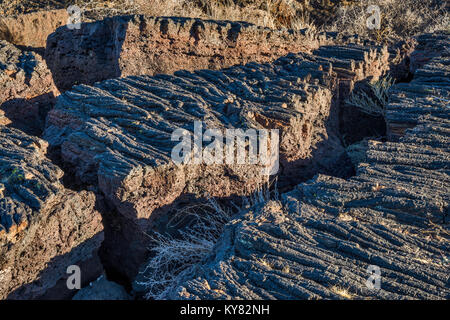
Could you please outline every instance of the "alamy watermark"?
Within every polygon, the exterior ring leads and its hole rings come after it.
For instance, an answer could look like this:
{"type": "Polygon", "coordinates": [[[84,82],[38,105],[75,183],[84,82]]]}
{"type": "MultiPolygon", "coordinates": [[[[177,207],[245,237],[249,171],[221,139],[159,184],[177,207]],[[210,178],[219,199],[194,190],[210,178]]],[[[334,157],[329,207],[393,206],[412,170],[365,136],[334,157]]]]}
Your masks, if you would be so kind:
{"type": "Polygon", "coordinates": [[[366,26],[371,30],[375,29],[379,30],[381,27],[381,11],[379,6],[377,5],[371,5],[367,7],[366,12],[366,13],[371,15],[366,19],[366,26]]]}
{"type": "Polygon", "coordinates": [[[78,29],[82,28],[81,27],[81,20],[82,12],[81,8],[75,5],[72,5],[67,8],[67,11],[69,15],[67,22],[67,28],[71,30],[78,29]]]}
{"type": "Polygon", "coordinates": [[[81,289],[81,270],[79,266],[75,265],[70,265],[69,267],[68,265],[66,272],[69,276],[66,281],[66,285],[69,290],[81,289]]]}
{"type": "Polygon", "coordinates": [[[371,274],[370,275],[368,279],[366,281],[366,285],[368,289],[373,290],[377,290],[381,289],[381,270],[379,266],[373,265],[369,265],[367,269],[367,273],[371,274]]]}
{"type": "Polygon", "coordinates": [[[91,0],[87,2],[81,7],[77,5],[70,5],[67,9],[69,16],[67,20],[67,24],[66,25],[68,29],[73,30],[77,29],[77,30],[81,29],[82,19],[84,13],[89,10],[94,11],[109,11],[116,14],[128,14],[132,11],[124,9],[127,7],[132,9],[135,5],[134,0],[126,0],[122,5],[120,9],[114,9],[106,6],[100,1],[91,0]]]}
{"type": "Polygon", "coordinates": [[[264,175],[273,175],[277,173],[279,169],[279,129],[248,129],[245,131],[242,129],[208,129],[204,131],[202,122],[196,121],[194,124],[194,132],[192,133],[187,130],[179,128],[172,133],[171,140],[180,142],[172,149],[171,158],[178,165],[196,164],[196,165],[204,163],[208,165],[217,164],[259,165],[262,166],[261,173],[264,175]]]}

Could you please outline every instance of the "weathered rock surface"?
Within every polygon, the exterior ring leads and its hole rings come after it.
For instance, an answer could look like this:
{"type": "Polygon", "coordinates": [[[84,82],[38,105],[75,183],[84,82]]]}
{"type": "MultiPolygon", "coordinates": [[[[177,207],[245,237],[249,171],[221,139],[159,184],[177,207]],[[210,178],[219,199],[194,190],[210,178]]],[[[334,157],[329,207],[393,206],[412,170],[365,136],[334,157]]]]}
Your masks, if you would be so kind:
{"type": "Polygon", "coordinates": [[[55,98],[59,93],[53,82],[51,73],[40,55],[30,51],[23,51],[6,41],[0,40],[0,123],[5,124],[11,123],[12,126],[22,129],[28,133],[37,135],[43,128],[46,112],[52,108],[55,98]]]}
{"type": "MultiPolygon", "coordinates": [[[[252,193],[269,178],[262,173],[263,166],[258,164],[220,164],[176,165],[171,158],[171,152],[180,141],[171,141],[171,136],[174,131],[181,128],[193,132],[194,121],[201,121],[205,129],[239,128],[244,130],[276,127],[281,130],[281,155],[283,163],[299,161],[308,157],[316,128],[324,128],[324,122],[328,115],[332,92],[322,86],[306,84],[298,77],[290,79],[288,73],[284,78],[280,73],[284,70],[283,66],[249,65],[224,71],[177,72],[175,76],[164,75],[152,77],[145,76],[108,80],[92,87],[78,86],[61,96],[55,108],[49,114],[45,136],[54,147],[61,147],[62,162],[71,167],[78,181],[97,186],[119,213],[121,229],[126,240],[120,242],[117,235],[113,241],[131,244],[137,248],[120,250],[120,245],[111,250],[113,254],[146,254],[146,239],[132,239],[143,234],[150,224],[149,218],[162,213],[175,201],[191,195],[198,197],[207,196],[226,197],[252,193]],[[274,74],[273,81],[263,76],[274,74]],[[291,92],[283,96],[279,95],[280,91],[291,92]],[[299,84],[291,84],[299,78],[299,84]]],[[[131,258],[123,259],[123,270],[132,275],[142,261],[136,262],[131,258]]]]}
{"type": "MultiPolygon", "coordinates": [[[[202,263],[184,273],[176,286],[166,291],[167,298],[199,299],[306,299],[329,298],[424,299],[450,299],[449,263],[450,241],[449,233],[450,137],[449,104],[437,103],[436,97],[447,97],[450,92],[449,83],[434,75],[450,72],[445,56],[447,52],[443,51],[421,68],[416,70],[412,83],[395,85],[392,98],[406,103],[420,95],[420,103],[415,104],[416,111],[421,117],[415,117],[415,127],[409,130],[396,142],[369,142],[364,162],[360,163],[356,176],[347,180],[321,175],[283,195],[281,200],[253,208],[228,224],[213,253],[202,263]],[[369,265],[380,269],[380,289],[370,289],[366,284],[372,274],[369,265]],[[426,110],[432,110],[431,115],[426,115],[426,110]],[[423,77],[427,71],[430,77],[423,77]]],[[[387,117],[396,112],[396,108],[387,108],[387,117]]]]}
{"type": "Polygon", "coordinates": [[[21,14],[10,16],[0,16],[0,40],[5,40],[15,45],[36,48],[44,48],[46,45],[48,35],[54,32],[59,27],[67,23],[69,16],[67,10],[59,10],[39,11],[25,14],[21,14]]]}
{"type": "Polygon", "coordinates": [[[366,45],[332,45],[322,46],[313,52],[316,55],[323,58],[334,57],[332,62],[333,70],[337,76],[337,85],[334,91],[334,99],[336,104],[346,107],[338,109],[339,115],[335,117],[340,122],[335,126],[339,128],[339,135],[347,144],[351,144],[367,136],[369,136],[380,127],[384,130],[385,126],[384,121],[381,117],[378,120],[368,116],[355,107],[346,105],[345,101],[349,96],[353,90],[358,89],[363,85],[367,85],[368,80],[376,81],[390,71],[392,66],[389,60],[391,55],[387,48],[379,46],[364,44],[366,45]]]}
{"type": "Polygon", "coordinates": [[[116,283],[107,280],[105,276],[103,275],[96,280],[92,282],[87,286],[78,291],[72,299],[73,300],[131,300],[131,298],[123,287],[116,283]]]}
{"type": "Polygon", "coordinates": [[[11,122],[6,116],[4,111],[2,110],[0,110],[0,125],[7,125],[11,123],[11,122]]]}
{"type": "Polygon", "coordinates": [[[301,186],[293,193],[284,195],[285,199],[281,203],[268,203],[264,208],[257,208],[227,225],[214,253],[202,264],[197,266],[182,278],[178,286],[168,292],[166,298],[191,299],[319,299],[360,298],[397,299],[411,298],[430,299],[448,299],[450,295],[448,272],[448,229],[428,224],[424,216],[416,216],[414,210],[403,212],[404,207],[390,208],[389,204],[377,209],[378,197],[386,203],[392,199],[400,203],[407,200],[398,191],[399,197],[392,197],[388,192],[372,192],[377,189],[376,183],[362,183],[321,176],[309,184],[301,186]],[[381,272],[381,290],[371,290],[365,285],[371,274],[367,270],[371,264],[379,267],[381,272]]]}
{"type": "Polygon", "coordinates": [[[91,87],[83,85],[75,87],[61,96],[54,110],[49,113],[45,137],[56,150],[60,149],[61,158],[80,183],[97,185],[110,204],[120,214],[112,215],[108,225],[120,225],[121,236],[110,237],[113,244],[109,253],[113,258],[125,260],[121,267],[122,272],[133,278],[146,253],[145,233],[155,218],[168,210],[172,204],[187,197],[225,197],[245,195],[255,191],[268,177],[261,174],[261,166],[253,164],[175,165],[171,158],[171,150],[180,142],[171,140],[171,133],[180,128],[193,132],[194,121],[202,121],[205,128],[280,129],[280,165],[279,175],[290,183],[311,177],[318,172],[344,174],[344,168],[336,164],[344,161],[345,153],[337,134],[337,112],[330,88],[335,88],[340,77],[333,71],[335,63],[341,72],[352,75],[351,79],[361,79],[369,74],[377,77],[387,51],[352,45],[334,51],[323,49],[318,56],[307,54],[291,54],[270,64],[251,63],[222,70],[177,71],[174,75],[138,76],[104,81],[91,87]],[[117,249],[125,245],[130,246],[122,250],[117,249]]]}
{"type": "Polygon", "coordinates": [[[415,39],[417,43],[414,52],[411,53],[410,58],[410,70],[414,73],[418,69],[422,67],[426,64],[432,59],[436,57],[448,57],[450,53],[449,54],[450,40],[450,32],[441,32],[435,33],[429,33],[418,36],[415,39]]]}
{"type": "Polygon", "coordinates": [[[411,68],[415,70],[414,80],[410,83],[403,83],[398,85],[392,89],[390,101],[386,108],[386,119],[389,139],[395,140],[404,135],[405,130],[416,126],[418,119],[425,115],[448,119],[450,106],[450,95],[448,89],[450,82],[450,71],[448,67],[450,64],[450,35],[440,34],[426,34],[418,37],[418,43],[417,50],[412,54],[411,63],[411,68]]]}
{"type": "MultiPolygon", "coordinates": [[[[96,200],[92,192],[75,192],[64,188],[60,180],[64,173],[46,158],[47,143],[41,139],[29,136],[16,129],[0,126],[0,299],[31,299],[46,296],[66,274],[66,270],[69,265],[83,265],[91,260],[99,262],[97,252],[103,238],[102,218],[95,208],[96,200]]],[[[90,274],[91,269],[82,269],[82,281],[92,281],[96,274],[90,274]]],[[[59,298],[70,295],[65,285],[58,294],[59,298]]]]}
{"type": "Polygon", "coordinates": [[[265,62],[272,61],[290,52],[309,52],[319,46],[319,41],[312,38],[306,30],[297,32],[285,30],[272,30],[241,22],[213,21],[187,18],[139,16],[119,16],[92,23],[83,23],[80,30],[70,30],[66,27],[61,27],[53,34],[49,36],[45,56],[48,64],[53,73],[55,82],[60,90],[66,90],[77,84],[91,84],[106,79],[136,75],[170,74],[178,70],[217,69],[250,62],[265,62]]]}

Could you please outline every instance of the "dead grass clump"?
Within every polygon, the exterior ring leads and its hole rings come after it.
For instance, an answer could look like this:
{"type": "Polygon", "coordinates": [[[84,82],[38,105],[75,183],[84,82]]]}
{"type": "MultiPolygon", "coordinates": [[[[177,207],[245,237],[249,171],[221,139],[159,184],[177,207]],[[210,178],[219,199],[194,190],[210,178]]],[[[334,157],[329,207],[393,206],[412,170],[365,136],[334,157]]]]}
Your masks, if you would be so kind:
{"type": "Polygon", "coordinates": [[[71,5],[78,5],[83,11],[83,21],[87,22],[104,18],[108,16],[130,14],[144,14],[154,16],[181,16],[195,18],[238,21],[243,21],[270,28],[287,28],[297,30],[307,28],[316,31],[335,31],[350,34],[357,34],[363,37],[369,37],[378,41],[396,40],[425,32],[432,32],[440,30],[450,31],[449,1],[433,0],[278,0],[103,0],[14,0],[8,1],[0,0],[0,13],[7,14],[28,12],[43,9],[67,8],[71,5]],[[366,11],[370,5],[379,6],[381,14],[381,25],[379,29],[369,29],[366,23],[371,14],[366,11]]]}
{"type": "Polygon", "coordinates": [[[347,289],[337,286],[333,286],[330,290],[334,293],[338,295],[344,299],[350,300],[354,298],[354,297],[347,289]]]}
{"type": "Polygon", "coordinates": [[[147,299],[161,299],[178,283],[177,279],[183,273],[189,272],[192,267],[207,257],[213,250],[216,243],[223,231],[225,224],[229,222],[235,214],[260,203],[265,203],[270,197],[270,193],[266,187],[252,196],[244,199],[243,204],[239,207],[233,204],[232,208],[225,208],[212,198],[206,203],[187,207],[176,212],[168,223],[169,227],[178,231],[176,235],[156,233],[153,237],[153,243],[151,247],[151,257],[142,273],[145,280],[137,283],[145,288],[147,299]]]}
{"type": "Polygon", "coordinates": [[[369,115],[376,116],[385,116],[385,107],[388,102],[388,92],[390,88],[393,84],[393,80],[389,76],[387,77],[381,78],[375,82],[369,83],[367,91],[361,90],[357,90],[351,94],[351,96],[346,100],[346,104],[357,108],[361,111],[369,115]]]}
{"type": "Polygon", "coordinates": [[[450,30],[450,19],[447,1],[427,0],[406,0],[402,1],[394,0],[361,0],[356,4],[340,6],[334,19],[324,24],[323,28],[329,31],[336,31],[351,34],[357,34],[364,37],[370,37],[378,41],[382,41],[390,39],[399,39],[425,32],[432,32],[440,30],[450,30]],[[366,11],[369,5],[376,5],[380,7],[381,21],[380,29],[368,29],[366,22],[370,15],[366,11]]]}
{"type": "Polygon", "coordinates": [[[144,14],[154,16],[179,16],[195,18],[249,22],[263,27],[301,29],[313,27],[303,1],[291,0],[258,0],[254,1],[240,0],[117,0],[18,0],[8,1],[4,3],[0,0],[0,13],[9,14],[30,12],[38,10],[61,9],[67,8],[71,5],[76,5],[81,9],[83,22],[102,19],[109,16],[132,14],[144,14]]]}

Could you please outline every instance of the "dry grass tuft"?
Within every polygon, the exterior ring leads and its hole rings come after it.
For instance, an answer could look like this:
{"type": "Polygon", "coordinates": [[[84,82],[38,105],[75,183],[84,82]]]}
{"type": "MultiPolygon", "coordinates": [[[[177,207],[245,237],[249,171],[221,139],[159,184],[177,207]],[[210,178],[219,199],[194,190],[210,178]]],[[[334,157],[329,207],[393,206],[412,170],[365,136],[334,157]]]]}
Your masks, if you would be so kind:
{"type": "Polygon", "coordinates": [[[389,77],[385,77],[374,82],[369,84],[368,88],[368,92],[361,90],[355,90],[351,95],[346,101],[346,104],[352,106],[356,107],[363,112],[370,115],[377,116],[384,116],[385,112],[385,107],[388,102],[388,92],[390,88],[393,84],[393,79],[389,77]]]}
{"type": "Polygon", "coordinates": [[[328,31],[336,31],[351,34],[357,34],[363,37],[370,37],[378,41],[403,38],[419,34],[425,32],[432,32],[440,30],[450,30],[449,4],[445,1],[427,0],[406,0],[402,1],[394,0],[361,0],[358,4],[346,5],[341,5],[337,11],[336,16],[322,27],[328,31]],[[369,5],[376,5],[380,7],[381,19],[381,26],[379,30],[375,29],[371,30],[367,28],[366,21],[370,15],[366,11],[369,5]]]}
{"type": "Polygon", "coordinates": [[[334,293],[342,297],[342,298],[350,300],[354,298],[354,297],[347,289],[337,286],[333,286],[330,290],[334,293]]]}
{"type": "Polygon", "coordinates": [[[203,204],[187,207],[175,213],[169,222],[170,227],[179,231],[177,236],[156,233],[153,237],[153,244],[151,248],[151,257],[142,273],[145,280],[137,283],[145,288],[147,299],[162,299],[178,282],[179,276],[189,272],[192,267],[207,257],[213,250],[216,243],[223,231],[224,226],[232,219],[233,215],[258,204],[267,202],[271,196],[267,188],[264,188],[244,200],[241,208],[233,204],[234,208],[225,208],[213,199],[203,204]]]}

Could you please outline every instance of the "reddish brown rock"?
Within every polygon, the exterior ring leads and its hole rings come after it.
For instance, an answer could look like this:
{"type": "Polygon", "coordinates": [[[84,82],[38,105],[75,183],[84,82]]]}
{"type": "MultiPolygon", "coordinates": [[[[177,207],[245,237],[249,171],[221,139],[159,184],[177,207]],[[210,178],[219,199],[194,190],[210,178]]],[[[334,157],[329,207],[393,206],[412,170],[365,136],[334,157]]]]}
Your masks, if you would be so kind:
{"type": "Polygon", "coordinates": [[[45,48],[48,35],[54,32],[59,27],[67,23],[69,16],[67,11],[63,9],[59,10],[39,11],[25,14],[21,14],[10,16],[0,17],[0,40],[5,40],[15,45],[36,48],[45,48]]]}
{"type": "Polygon", "coordinates": [[[80,30],[70,30],[66,27],[60,28],[49,37],[45,57],[54,75],[57,86],[62,90],[70,89],[74,84],[89,84],[106,79],[134,75],[152,75],[160,73],[169,74],[177,70],[216,69],[249,62],[264,62],[271,61],[290,52],[308,52],[318,47],[319,41],[315,39],[305,30],[296,32],[288,30],[273,30],[256,26],[242,22],[208,21],[189,18],[172,18],[140,16],[111,17],[99,22],[82,24],[80,30]]]}
{"type": "Polygon", "coordinates": [[[17,129],[0,126],[0,299],[30,299],[55,296],[59,298],[67,297],[74,293],[69,291],[62,280],[67,276],[67,266],[76,265],[81,267],[81,278],[84,283],[94,280],[101,268],[97,252],[103,239],[102,218],[95,208],[96,200],[92,192],[77,192],[66,189],[61,182],[63,172],[46,158],[47,143],[40,139],[28,136],[17,129]]]}
{"type": "Polygon", "coordinates": [[[51,72],[47,67],[45,62],[39,54],[29,51],[23,51],[8,42],[0,40],[0,122],[4,124],[12,121],[11,125],[21,129],[31,134],[38,134],[42,129],[46,113],[53,105],[54,99],[59,93],[53,82],[51,72]]]}

